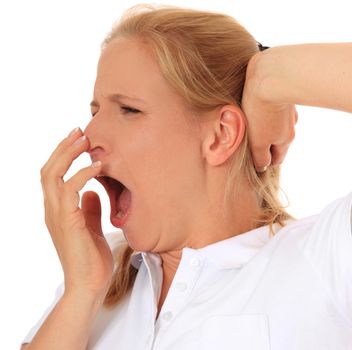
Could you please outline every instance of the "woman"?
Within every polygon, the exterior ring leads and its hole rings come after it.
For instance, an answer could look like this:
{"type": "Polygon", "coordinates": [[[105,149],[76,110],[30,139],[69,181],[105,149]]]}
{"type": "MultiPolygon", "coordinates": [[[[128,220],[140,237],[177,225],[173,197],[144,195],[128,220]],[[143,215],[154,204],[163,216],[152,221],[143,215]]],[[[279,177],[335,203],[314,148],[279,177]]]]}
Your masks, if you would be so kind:
{"type": "Polygon", "coordinates": [[[266,50],[234,19],[226,15],[167,6],[163,7],[139,6],[131,9],[112,30],[103,42],[91,106],[93,117],[83,132],[77,128],[60,143],[41,170],[45,207],[45,220],[63,267],[65,280],[57,289],[55,300],[23,341],[27,350],[52,349],[215,349],[349,349],[352,343],[352,257],[351,218],[352,194],[332,202],[321,214],[295,221],[285,210],[278,199],[280,166],[294,135],[294,126],[297,120],[295,104],[318,106],[351,112],[351,44],[318,44],[283,46],[266,50]],[[84,192],[80,209],[78,192],[93,177],[101,182],[109,194],[112,224],[123,230],[104,236],[101,226],[101,210],[99,198],[94,192],[84,192]],[[63,178],[74,159],[84,152],[89,153],[93,163],[64,182],[63,178]]]}

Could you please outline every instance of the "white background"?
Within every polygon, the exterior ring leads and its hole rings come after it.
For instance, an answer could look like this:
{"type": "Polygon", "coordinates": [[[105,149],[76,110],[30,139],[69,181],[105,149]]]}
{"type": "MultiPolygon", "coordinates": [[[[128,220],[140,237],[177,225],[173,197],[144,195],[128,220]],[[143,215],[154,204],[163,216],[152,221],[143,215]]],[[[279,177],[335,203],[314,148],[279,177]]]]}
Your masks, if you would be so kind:
{"type": "MultiPolygon", "coordinates": [[[[1,1],[0,10],[0,91],[1,207],[1,228],[0,263],[2,283],[0,303],[1,349],[19,349],[22,339],[39,318],[46,307],[51,303],[56,287],[63,279],[61,266],[45,224],[40,179],[40,169],[60,141],[76,126],[85,127],[90,117],[89,104],[91,100],[101,42],[123,10],[137,3],[133,1],[83,1],[64,0],[58,1],[13,1],[1,1]]],[[[290,201],[290,212],[298,218],[316,213],[331,201],[351,191],[352,118],[349,113],[313,107],[298,106],[299,118],[296,137],[283,165],[282,186],[290,201]]],[[[247,0],[229,1],[188,1],[166,1],[162,3],[201,9],[207,9],[230,14],[246,27],[258,41],[267,46],[316,42],[352,42],[350,0],[321,1],[276,1],[272,0],[262,1],[247,0]]],[[[103,203],[103,227],[105,233],[116,230],[109,222],[108,198],[101,186],[91,180],[84,190],[92,189],[98,192],[103,203]]],[[[82,155],[74,164],[69,174],[90,163],[88,155],[82,155]]]]}

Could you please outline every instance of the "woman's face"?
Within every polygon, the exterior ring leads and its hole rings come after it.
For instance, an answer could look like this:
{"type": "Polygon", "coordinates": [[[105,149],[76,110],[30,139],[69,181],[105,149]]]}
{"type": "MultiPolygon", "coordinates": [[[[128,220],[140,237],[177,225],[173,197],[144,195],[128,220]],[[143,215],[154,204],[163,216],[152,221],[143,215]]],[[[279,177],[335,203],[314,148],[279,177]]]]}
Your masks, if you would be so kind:
{"type": "Polygon", "coordinates": [[[160,252],[183,247],[197,233],[193,222],[202,215],[199,211],[200,203],[207,203],[202,180],[202,166],[197,129],[187,117],[181,100],[164,79],[157,64],[143,44],[134,40],[119,38],[111,42],[102,53],[98,65],[92,108],[93,117],[87,126],[85,132],[90,142],[90,155],[93,161],[102,160],[102,173],[120,181],[131,191],[132,196],[131,211],[128,219],[122,228],[129,245],[136,250],[160,252]],[[127,97],[112,98],[108,96],[118,94],[127,97]]]}

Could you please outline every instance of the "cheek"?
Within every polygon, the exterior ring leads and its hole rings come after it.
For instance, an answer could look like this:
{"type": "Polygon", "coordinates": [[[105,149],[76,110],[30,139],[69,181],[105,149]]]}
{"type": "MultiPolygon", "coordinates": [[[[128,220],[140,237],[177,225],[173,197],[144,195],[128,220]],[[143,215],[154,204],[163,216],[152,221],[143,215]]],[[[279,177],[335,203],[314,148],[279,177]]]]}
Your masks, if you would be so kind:
{"type": "Polygon", "coordinates": [[[146,152],[144,157],[138,160],[144,164],[144,169],[140,170],[144,177],[141,185],[144,186],[145,193],[150,195],[149,202],[160,210],[166,210],[165,206],[170,208],[179,207],[192,193],[196,188],[196,183],[199,183],[199,176],[197,168],[197,162],[196,151],[193,145],[185,140],[181,143],[179,138],[174,140],[169,139],[161,143],[156,143],[146,152]]]}
{"type": "Polygon", "coordinates": [[[142,132],[138,132],[133,139],[124,141],[125,148],[120,152],[124,157],[124,163],[128,169],[130,178],[135,185],[137,194],[145,204],[157,206],[160,211],[167,200],[171,203],[178,200],[184,193],[184,189],[188,192],[196,180],[197,172],[197,162],[199,162],[199,148],[196,144],[196,140],[189,135],[184,133],[176,128],[172,131],[170,127],[163,129],[155,129],[150,130],[146,128],[142,132]]]}

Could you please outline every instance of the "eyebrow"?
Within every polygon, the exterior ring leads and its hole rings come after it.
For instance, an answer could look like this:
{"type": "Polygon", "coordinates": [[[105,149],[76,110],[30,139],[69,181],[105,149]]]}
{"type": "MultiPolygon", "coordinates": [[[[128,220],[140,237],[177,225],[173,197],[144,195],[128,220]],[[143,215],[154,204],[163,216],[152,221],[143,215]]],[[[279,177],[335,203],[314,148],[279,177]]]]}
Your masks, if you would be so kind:
{"type": "MultiPolygon", "coordinates": [[[[120,100],[127,99],[131,100],[132,101],[139,102],[145,104],[145,101],[141,99],[135,97],[131,97],[121,94],[112,94],[108,96],[108,100],[112,102],[120,102],[120,100]]],[[[94,99],[90,104],[91,107],[99,107],[99,105],[94,99]]]]}

